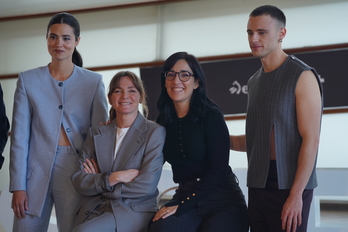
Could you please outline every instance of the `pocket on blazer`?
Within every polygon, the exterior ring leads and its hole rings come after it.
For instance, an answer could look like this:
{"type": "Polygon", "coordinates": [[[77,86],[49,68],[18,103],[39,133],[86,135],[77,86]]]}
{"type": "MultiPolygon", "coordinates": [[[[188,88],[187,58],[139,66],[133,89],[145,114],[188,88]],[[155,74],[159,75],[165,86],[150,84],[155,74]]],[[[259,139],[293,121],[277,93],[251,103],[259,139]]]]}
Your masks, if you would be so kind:
{"type": "Polygon", "coordinates": [[[85,215],[83,222],[91,220],[97,217],[98,217],[103,214],[107,211],[112,212],[112,210],[110,206],[110,202],[108,201],[101,201],[101,202],[91,209],[89,210],[85,207],[83,211],[81,213],[85,215]]]}
{"type": "Polygon", "coordinates": [[[87,218],[88,218],[91,213],[101,204],[102,204],[103,200],[98,197],[83,197],[80,202],[76,210],[76,215],[80,215],[77,217],[83,217],[83,221],[87,218]]]}
{"type": "Polygon", "coordinates": [[[131,207],[133,211],[140,212],[157,212],[158,210],[158,205],[156,203],[152,203],[146,202],[148,203],[133,204],[129,206],[131,207]]]}

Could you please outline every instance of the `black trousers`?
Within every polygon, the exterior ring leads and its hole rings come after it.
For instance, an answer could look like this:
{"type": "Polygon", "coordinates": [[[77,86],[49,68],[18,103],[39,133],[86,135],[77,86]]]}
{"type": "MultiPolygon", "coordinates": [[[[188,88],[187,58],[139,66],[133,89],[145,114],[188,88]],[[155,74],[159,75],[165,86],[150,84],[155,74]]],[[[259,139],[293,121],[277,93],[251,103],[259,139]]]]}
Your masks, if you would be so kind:
{"type": "MultiPolygon", "coordinates": [[[[283,232],[281,225],[281,214],[283,206],[289,195],[290,190],[282,190],[278,189],[278,183],[277,172],[275,163],[272,160],[266,186],[264,189],[258,188],[249,188],[248,193],[248,211],[251,229],[250,232],[283,232]]],[[[303,201],[302,216],[302,224],[297,228],[296,232],[306,232],[307,228],[309,213],[313,195],[313,190],[304,190],[302,197],[303,201]]]]}
{"type": "Polygon", "coordinates": [[[247,232],[249,228],[249,225],[247,213],[247,208],[244,196],[233,173],[231,173],[224,184],[208,195],[207,198],[201,201],[191,210],[179,216],[172,215],[165,219],[161,219],[151,224],[149,231],[152,232],[247,232]]]}

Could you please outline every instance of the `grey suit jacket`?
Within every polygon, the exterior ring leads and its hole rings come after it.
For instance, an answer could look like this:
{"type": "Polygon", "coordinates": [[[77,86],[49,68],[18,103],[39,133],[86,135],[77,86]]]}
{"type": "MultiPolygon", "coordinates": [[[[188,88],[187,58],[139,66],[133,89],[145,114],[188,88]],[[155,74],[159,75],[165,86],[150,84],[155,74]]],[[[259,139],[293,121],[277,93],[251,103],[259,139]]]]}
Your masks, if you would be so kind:
{"type": "Polygon", "coordinates": [[[157,186],[160,178],[163,162],[163,156],[162,152],[165,139],[165,131],[164,127],[146,119],[139,113],[137,117],[125,136],[114,161],[114,154],[116,135],[116,119],[107,125],[91,128],[88,136],[84,144],[82,162],[87,158],[92,158],[96,160],[101,173],[95,174],[84,173],[82,165],[76,174],[72,176],[73,183],[77,191],[84,196],[82,199],[77,212],[76,226],[91,218],[91,215],[97,211],[96,207],[101,204],[105,204],[105,201],[109,201],[112,207],[116,222],[117,231],[122,232],[143,232],[147,231],[148,224],[158,209],[156,201],[158,194],[157,186]],[[129,183],[119,183],[113,186],[109,186],[108,177],[112,172],[129,169],[136,169],[140,170],[140,174],[136,179],[129,183]]]}
{"type": "Polygon", "coordinates": [[[28,214],[40,216],[49,184],[57,148],[61,126],[63,126],[73,148],[78,154],[89,128],[107,120],[107,104],[104,86],[100,75],[82,68],[75,66],[73,73],[68,79],[62,82],[55,79],[49,74],[48,65],[20,73],[17,83],[14,99],[11,139],[10,158],[10,191],[22,190],[26,190],[29,198],[29,209],[28,214]]]}

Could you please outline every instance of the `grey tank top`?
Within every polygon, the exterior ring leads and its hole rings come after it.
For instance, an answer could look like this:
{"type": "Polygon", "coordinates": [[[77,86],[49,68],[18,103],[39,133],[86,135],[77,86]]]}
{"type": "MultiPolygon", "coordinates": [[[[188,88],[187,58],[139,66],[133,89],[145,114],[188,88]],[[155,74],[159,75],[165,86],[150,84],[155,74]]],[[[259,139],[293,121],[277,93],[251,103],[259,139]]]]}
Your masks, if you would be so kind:
{"type": "MultiPolygon", "coordinates": [[[[322,86],[318,75],[315,70],[291,54],[280,67],[273,71],[268,73],[263,72],[262,68],[255,73],[248,81],[248,101],[246,125],[247,153],[249,166],[248,165],[247,186],[255,188],[264,188],[267,180],[270,160],[270,139],[272,128],[274,127],[277,158],[278,180],[279,189],[290,189],[293,183],[296,171],[299,152],[302,140],[298,130],[295,100],[295,90],[297,82],[302,72],[311,69],[317,78],[321,93],[322,95],[322,86]]],[[[317,179],[314,167],[306,189],[314,189],[317,185],[317,179]]]]}

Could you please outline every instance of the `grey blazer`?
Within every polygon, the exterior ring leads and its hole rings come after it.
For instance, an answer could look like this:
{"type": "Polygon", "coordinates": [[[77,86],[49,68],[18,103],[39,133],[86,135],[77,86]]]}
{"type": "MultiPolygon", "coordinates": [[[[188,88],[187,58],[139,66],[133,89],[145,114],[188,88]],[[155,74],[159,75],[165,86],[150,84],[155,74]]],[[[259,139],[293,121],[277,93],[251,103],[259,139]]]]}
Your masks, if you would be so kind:
{"type": "Polygon", "coordinates": [[[43,206],[50,180],[59,138],[61,124],[64,128],[72,146],[78,155],[89,128],[107,120],[107,104],[104,86],[101,75],[76,66],[71,76],[66,80],[62,82],[55,79],[49,74],[48,65],[20,73],[17,83],[17,87],[15,92],[12,123],[10,157],[10,191],[22,190],[26,190],[29,198],[29,211],[26,213],[37,216],[41,216],[43,206]]]}
{"type": "Polygon", "coordinates": [[[94,158],[97,162],[101,173],[97,174],[89,174],[84,172],[82,165],[76,174],[72,176],[73,184],[78,192],[84,196],[81,201],[78,208],[76,222],[76,226],[87,220],[100,210],[95,208],[108,201],[111,205],[114,214],[117,231],[122,232],[146,232],[149,223],[158,209],[156,201],[158,194],[157,186],[160,178],[163,162],[163,156],[162,152],[165,139],[165,129],[158,124],[148,120],[139,113],[137,117],[125,136],[114,161],[114,153],[116,137],[116,119],[107,125],[91,128],[88,136],[84,144],[82,162],[87,158],[94,158]],[[140,174],[136,179],[129,183],[119,183],[113,186],[109,186],[108,176],[113,172],[128,169],[136,169],[140,170],[140,174]]]}

